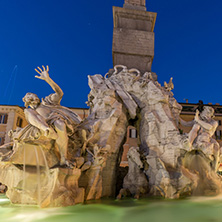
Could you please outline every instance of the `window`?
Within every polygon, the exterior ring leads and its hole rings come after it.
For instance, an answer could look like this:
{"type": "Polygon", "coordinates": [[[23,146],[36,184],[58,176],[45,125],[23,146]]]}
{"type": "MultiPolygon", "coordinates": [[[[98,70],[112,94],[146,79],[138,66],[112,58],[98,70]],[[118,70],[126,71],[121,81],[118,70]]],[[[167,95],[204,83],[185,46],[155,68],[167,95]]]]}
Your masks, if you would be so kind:
{"type": "Polygon", "coordinates": [[[8,115],[6,114],[0,114],[0,124],[6,124],[7,123],[8,115]]]}
{"type": "Polygon", "coordinates": [[[137,138],[137,130],[135,129],[130,129],[129,132],[129,137],[132,138],[137,138]]]}
{"type": "Polygon", "coordinates": [[[215,133],[216,140],[217,139],[221,139],[222,133],[222,131],[221,130],[217,130],[215,133]]]}
{"type": "Polygon", "coordinates": [[[0,137],[0,145],[3,145],[4,143],[4,137],[0,137]]]}
{"type": "Polygon", "coordinates": [[[18,117],[17,119],[16,126],[21,127],[22,127],[22,125],[23,121],[21,117],[18,117]]]}

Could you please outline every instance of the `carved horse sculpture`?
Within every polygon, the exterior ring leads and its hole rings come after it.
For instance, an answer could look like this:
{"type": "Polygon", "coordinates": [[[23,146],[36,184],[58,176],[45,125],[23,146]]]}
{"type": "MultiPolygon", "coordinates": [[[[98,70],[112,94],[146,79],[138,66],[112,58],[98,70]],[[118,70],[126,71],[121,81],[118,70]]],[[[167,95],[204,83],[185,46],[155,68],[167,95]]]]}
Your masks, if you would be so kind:
{"type": "Polygon", "coordinates": [[[148,192],[148,181],[143,171],[143,164],[140,158],[139,147],[131,147],[128,152],[127,154],[129,169],[127,174],[124,179],[123,183],[123,187],[120,191],[116,199],[120,199],[124,196],[125,196],[132,194],[134,198],[138,199],[140,196],[140,194],[144,194],[148,192]]]}

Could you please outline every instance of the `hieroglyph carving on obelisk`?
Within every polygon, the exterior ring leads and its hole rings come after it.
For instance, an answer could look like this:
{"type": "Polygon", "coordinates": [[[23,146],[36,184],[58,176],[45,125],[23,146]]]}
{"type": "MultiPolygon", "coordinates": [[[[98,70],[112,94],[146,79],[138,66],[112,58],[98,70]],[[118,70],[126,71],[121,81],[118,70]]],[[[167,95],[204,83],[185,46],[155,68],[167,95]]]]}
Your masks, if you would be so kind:
{"type": "Polygon", "coordinates": [[[147,1],[143,0],[125,0],[126,5],[127,4],[138,5],[145,6],[145,2],[147,1]]]}

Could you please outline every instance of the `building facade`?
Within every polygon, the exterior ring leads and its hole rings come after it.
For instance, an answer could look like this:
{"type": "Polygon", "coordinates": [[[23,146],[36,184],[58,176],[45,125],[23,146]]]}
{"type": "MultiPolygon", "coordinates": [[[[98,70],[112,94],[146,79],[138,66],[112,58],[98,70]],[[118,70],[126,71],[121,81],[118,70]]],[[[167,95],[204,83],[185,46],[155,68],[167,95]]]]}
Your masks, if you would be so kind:
{"type": "Polygon", "coordinates": [[[10,137],[9,139],[8,133],[10,130],[14,130],[18,127],[20,127],[22,128],[27,125],[27,122],[25,118],[24,112],[24,108],[22,107],[10,105],[0,105],[0,145],[10,142],[10,137]]]}

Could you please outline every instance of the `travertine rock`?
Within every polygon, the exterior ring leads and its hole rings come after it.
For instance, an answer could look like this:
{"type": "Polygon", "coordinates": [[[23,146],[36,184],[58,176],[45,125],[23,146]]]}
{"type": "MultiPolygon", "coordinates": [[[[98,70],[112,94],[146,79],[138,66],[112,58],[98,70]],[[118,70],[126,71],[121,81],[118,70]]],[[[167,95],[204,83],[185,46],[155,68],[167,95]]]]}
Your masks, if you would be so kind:
{"type": "MultiPolygon", "coordinates": [[[[93,76],[89,76],[89,85],[91,89],[89,96],[90,114],[88,118],[84,121],[82,126],[90,131],[86,146],[89,151],[92,150],[95,144],[102,150],[105,149],[107,152],[100,154],[105,160],[101,167],[97,164],[94,168],[95,163],[86,173],[84,173],[80,179],[80,185],[86,188],[86,199],[99,198],[103,196],[111,196],[115,194],[116,174],[116,168],[121,145],[124,141],[126,131],[128,124],[126,107],[125,108],[117,94],[115,88],[111,82],[107,81],[100,75],[93,76]]],[[[135,115],[135,111],[131,112],[135,115]]]]}
{"type": "Polygon", "coordinates": [[[21,204],[30,204],[34,205],[36,204],[42,207],[57,206],[55,207],[73,205],[84,201],[84,189],[78,187],[78,180],[81,174],[81,170],[76,168],[72,169],[64,169],[60,168],[52,169],[40,168],[28,166],[24,168],[19,165],[14,165],[2,162],[0,165],[1,170],[0,173],[0,179],[2,183],[6,184],[8,189],[6,193],[12,203],[21,204]]]}
{"type": "Polygon", "coordinates": [[[163,162],[157,157],[148,156],[147,155],[146,160],[149,166],[149,168],[146,172],[149,178],[149,184],[151,188],[150,192],[150,196],[151,195],[157,196],[156,195],[162,196],[168,198],[174,198],[174,193],[176,193],[176,189],[172,186],[169,173],[166,168],[163,162]]]}
{"type": "Polygon", "coordinates": [[[151,79],[142,76],[135,82],[135,73],[128,71],[123,71],[117,74],[113,75],[108,79],[111,81],[119,83],[119,84],[123,90],[127,91],[136,102],[140,110],[138,115],[140,116],[140,129],[138,129],[140,134],[141,145],[143,149],[149,149],[149,154],[153,156],[157,156],[167,164],[175,168],[177,164],[177,159],[180,154],[180,149],[184,149],[181,143],[181,135],[180,135],[177,127],[178,123],[178,114],[181,110],[181,107],[172,96],[171,92],[162,87],[156,82],[151,79]]]}

